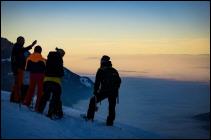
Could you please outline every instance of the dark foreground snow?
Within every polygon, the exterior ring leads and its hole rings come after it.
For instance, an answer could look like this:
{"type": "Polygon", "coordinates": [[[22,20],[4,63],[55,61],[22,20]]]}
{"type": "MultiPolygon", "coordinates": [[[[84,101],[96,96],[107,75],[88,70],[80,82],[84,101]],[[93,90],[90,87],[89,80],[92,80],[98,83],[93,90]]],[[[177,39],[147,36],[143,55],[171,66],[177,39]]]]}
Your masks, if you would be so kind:
{"type": "Polygon", "coordinates": [[[1,91],[1,138],[164,138],[152,132],[145,131],[141,129],[133,127],[128,125],[117,123],[112,127],[105,126],[105,121],[100,118],[100,116],[96,116],[94,123],[85,121],[79,116],[83,112],[66,107],[63,108],[65,115],[62,120],[51,120],[44,115],[40,114],[30,111],[27,107],[23,106],[22,105],[20,109],[18,104],[12,103],[9,102],[9,98],[10,92],[1,91]]]}

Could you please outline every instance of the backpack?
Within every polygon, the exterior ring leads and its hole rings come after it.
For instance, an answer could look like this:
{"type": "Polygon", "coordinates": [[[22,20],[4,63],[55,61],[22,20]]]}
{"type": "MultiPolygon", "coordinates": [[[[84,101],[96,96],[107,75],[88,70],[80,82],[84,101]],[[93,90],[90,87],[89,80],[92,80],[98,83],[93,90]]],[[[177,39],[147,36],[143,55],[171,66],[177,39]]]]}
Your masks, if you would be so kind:
{"type": "Polygon", "coordinates": [[[64,76],[63,63],[62,57],[56,52],[49,52],[48,57],[47,55],[46,68],[46,73],[45,71],[46,76],[60,77],[64,76]]]}
{"type": "Polygon", "coordinates": [[[114,91],[118,90],[120,86],[121,80],[118,73],[115,69],[111,67],[112,68],[105,68],[101,71],[103,72],[102,75],[102,89],[108,91],[114,91]]]}

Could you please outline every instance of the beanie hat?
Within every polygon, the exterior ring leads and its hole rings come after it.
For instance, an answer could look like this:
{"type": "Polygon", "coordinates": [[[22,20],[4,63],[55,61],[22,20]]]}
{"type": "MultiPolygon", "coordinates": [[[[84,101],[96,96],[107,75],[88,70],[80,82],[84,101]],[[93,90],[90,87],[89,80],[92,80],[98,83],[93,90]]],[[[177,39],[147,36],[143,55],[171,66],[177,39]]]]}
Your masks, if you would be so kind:
{"type": "Polygon", "coordinates": [[[60,49],[56,47],[55,50],[63,57],[65,55],[65,51],[62,49],[60,49]]]}
{"type": "Polygon", "coordinates": [[[101,63],[108,62],[110,59],[110,57],[106,55],[103,55],[101,59],[101,63]]]}

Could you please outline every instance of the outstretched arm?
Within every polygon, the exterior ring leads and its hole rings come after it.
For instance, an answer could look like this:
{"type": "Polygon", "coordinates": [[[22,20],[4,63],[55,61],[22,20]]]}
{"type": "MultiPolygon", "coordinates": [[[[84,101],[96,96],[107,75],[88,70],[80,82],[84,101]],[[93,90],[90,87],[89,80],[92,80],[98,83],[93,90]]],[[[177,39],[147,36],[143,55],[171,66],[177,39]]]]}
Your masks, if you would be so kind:
{"type": "Polygon", "coordinates": [[[23,47],[24,51],[26,51],[32,49],[32,48],[37,42],[37,40],[35,40],[32,44],[24,48],[23,47]]]}

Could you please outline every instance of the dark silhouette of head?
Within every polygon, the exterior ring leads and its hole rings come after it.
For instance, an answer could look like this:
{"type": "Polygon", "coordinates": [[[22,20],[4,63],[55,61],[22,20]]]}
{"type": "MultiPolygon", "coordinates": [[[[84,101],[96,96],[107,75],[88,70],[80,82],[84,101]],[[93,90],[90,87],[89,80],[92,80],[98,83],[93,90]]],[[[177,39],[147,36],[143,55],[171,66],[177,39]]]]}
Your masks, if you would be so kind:
{"type": "Polygon", "coordinates": [[[42,51],[41,45],[40,47],[39,45],[35,47],[34,50],[35,53],[41,53],[42,51]]]}
{"type": "Polygon", "coordinates": [[[110,57],[106,55],[103,55],[101,59],[101,63],[106,62],[110,60],[110,57]]]}
{"type": "Polygon", "coordinates": [[[108,67],[112,66],[110,59],[110,57],[106,55],[103,55],[101,59],[100,67],[108,67]]]}
{"type": "Polygon", "coordinates": [[[61,56],[62,58],[65,54],[65,51],[62,49],[60,49],[56,47],[55,49],[61,56]]]}
{"type": "Polygon", "coordinates": [[[20,36],[16,39],[18,40],[15,42],[22,47],[23,47],[23,44],[24,46],[25,41],[24,37],[20,36]]]}

